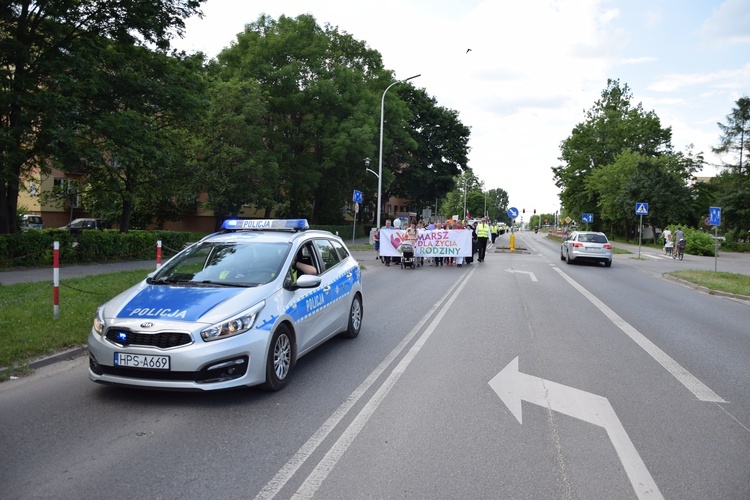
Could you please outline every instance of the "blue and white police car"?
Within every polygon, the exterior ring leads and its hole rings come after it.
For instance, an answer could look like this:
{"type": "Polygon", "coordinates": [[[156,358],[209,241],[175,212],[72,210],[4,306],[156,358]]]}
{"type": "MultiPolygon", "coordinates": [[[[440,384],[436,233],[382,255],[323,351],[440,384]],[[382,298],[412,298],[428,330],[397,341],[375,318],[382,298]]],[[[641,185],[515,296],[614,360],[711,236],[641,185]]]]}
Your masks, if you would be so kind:
{"type": "Polygon", "coordinates": [[[88,339],[90,380],[104,384],[178,390],[215,390],[241,386],[261,385],[268,390],[280,390],[286,385],[297,359],[334,336],[357,337],[362,326],[363,300],[361,268],[340,237],[326,231],[310,230],[306,219],[288,220],[226,220],[222,231],[208,236],[177,254],[144,281],[122,293],[98,309],[88,339]]]}

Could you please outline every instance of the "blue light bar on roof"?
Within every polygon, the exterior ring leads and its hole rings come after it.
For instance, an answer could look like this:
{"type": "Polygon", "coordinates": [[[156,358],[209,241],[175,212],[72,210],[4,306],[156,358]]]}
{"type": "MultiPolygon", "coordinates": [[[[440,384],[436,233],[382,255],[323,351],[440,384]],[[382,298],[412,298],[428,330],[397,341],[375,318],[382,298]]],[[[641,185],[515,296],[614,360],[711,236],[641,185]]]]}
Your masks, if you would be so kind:
{"type": "Polygon", "coordinates": [[[310,228],[306,219],[264,219],[248,220],[228,219],[223,222],[222,229],[231,230],[247,229],[256,230],[305,230],[310,228]]]}

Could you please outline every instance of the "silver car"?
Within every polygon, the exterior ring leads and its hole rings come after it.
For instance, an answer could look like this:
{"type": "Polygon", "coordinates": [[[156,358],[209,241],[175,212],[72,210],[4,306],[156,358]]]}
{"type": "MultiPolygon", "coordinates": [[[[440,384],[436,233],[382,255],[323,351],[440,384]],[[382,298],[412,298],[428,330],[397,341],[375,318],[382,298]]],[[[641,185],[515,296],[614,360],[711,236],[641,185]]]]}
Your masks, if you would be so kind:
{"type": "Polygon", "coordinates": [[[607,267],[612,266],[612,246],[609,242],[605,234],[600,232],[574,231],[561,244],[560,256],[561,260],[565,260],[569,264],[582,261],[597,262],[601,262],[607,267]]]}
{"type": "Polygon", "coordinates": [[[223,231],[210,235],[179,253],[141,283],[122,293],[98,309],[88,339],[90,357],[89,378],[96,382],[116,385],[179,390],[214,390],[261,384],[265,389],[280,390],[286,385],[297,359],[337,334],[352,338],[359,335],[363,316],[362,279],[360,267],[340,238],[326,231],[309,230],[307,220],[229,220],[224,223],[223,231]]]}

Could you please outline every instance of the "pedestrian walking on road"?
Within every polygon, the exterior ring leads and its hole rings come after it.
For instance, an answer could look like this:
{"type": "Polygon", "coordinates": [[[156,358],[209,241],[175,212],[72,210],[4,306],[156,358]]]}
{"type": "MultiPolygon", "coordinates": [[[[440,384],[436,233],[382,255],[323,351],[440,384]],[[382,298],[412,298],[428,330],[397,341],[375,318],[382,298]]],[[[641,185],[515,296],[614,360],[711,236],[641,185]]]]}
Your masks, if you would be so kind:
{"type": "Polygon", "coordinates": [[[374,244],[376,255],[376,260],[380,260],[382,263],[382,256],[381,258],[379,254],[380,244],[380,229],[376,228],[374,233],[373,236],[374,244]]]}
{"type": "MultiPolygon", "coordinates": [[[[389,267],[391,262],[391,257],[389,256],[384,256],[381,260],[385,263],[386,267],[389,267]]],[[[385,226],[381,229],[393,229],[391,220],[390,219],[386,219],[385,222],[385,226]]]]}
{"type": "Polygon", "coordinates": [[[490,232],[490,228],[485,217],[477,225],[476,231],[477,235],[478,255],[478,262],[484,262],[487,244],[490,232]]]}

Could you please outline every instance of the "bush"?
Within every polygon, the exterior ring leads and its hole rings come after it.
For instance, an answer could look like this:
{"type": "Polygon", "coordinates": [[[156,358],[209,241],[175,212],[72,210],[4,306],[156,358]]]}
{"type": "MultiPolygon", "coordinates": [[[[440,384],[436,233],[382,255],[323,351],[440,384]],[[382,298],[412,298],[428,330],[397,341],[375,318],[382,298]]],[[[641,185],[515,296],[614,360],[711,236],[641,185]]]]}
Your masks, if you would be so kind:
{"type": "Polygon", "coordinates": [[[745,230],[736,229],[725,233],[726,242],[722,242],[722,249],[740,252],[750,252],[750,232],[745,230]]]}
{"type": "Polygon", "coordinates": [[[687,244],[685,249],[685,253],[693,255],[712,256],[714,255],[714,239],[707,233],[700,230],[688,227],[684,225],[672,225],[668,227],[672,232],[673,235],[678,227],[682,227],[687,244]]]}
{"type": "Polygon", "coordinates": [[[166,231],[145,231],[135,230],[124,234],[114,230],[97,231],[93,230],[85,231],[75,237],[66,230],[60,229],[46,229],[41,231],[31,231],[23,233],[0,235],[0,267],[27,266],[47,266],[52,264],[53,256],[53,243],[57,240],[60,244],[60,263],[71,264],[89,262],[101,262],[115,260],[142,260],[155,259],[157,241],[162,240],[162,255],[165,259],[183,249],[190,239],[190,233],[166,231]]]}

